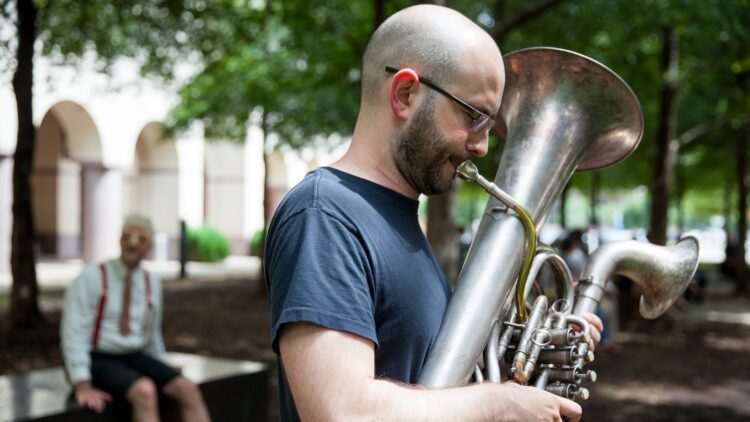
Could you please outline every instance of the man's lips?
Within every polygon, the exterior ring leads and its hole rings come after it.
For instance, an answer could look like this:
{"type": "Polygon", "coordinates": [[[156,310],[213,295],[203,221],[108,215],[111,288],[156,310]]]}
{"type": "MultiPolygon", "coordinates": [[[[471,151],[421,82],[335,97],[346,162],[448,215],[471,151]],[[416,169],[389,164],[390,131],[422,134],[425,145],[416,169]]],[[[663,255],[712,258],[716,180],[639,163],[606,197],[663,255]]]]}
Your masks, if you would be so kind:
{"type": "Polygon", "coordinates": [[[449,159],[449,161],[453,167],[454,170],[456,170],[459,165],[468,159],[469,158],[459,158],[453,157],[449,159]]]}

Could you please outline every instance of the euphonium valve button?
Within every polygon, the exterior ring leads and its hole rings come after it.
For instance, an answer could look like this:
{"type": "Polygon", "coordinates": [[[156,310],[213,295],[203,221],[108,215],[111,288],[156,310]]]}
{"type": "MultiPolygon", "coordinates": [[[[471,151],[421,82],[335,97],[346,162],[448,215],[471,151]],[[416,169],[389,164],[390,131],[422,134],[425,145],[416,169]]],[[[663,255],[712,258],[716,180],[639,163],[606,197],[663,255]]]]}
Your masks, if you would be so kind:
{"type": "Polygon", "coordinates": [[[591,382],[596,382],[597,378],[597,376],[596,372],[592,370],[589,370],[584,373],[576,373],[575,376],[578,381],[579,382],[585,380],[591,382]]]}
{"type": "Polygon", "coordinates": [[[590,393],[588,389],[583,387],[579,389],[576,396],[582,400],[586,400],[590,397],[590,393]]]}

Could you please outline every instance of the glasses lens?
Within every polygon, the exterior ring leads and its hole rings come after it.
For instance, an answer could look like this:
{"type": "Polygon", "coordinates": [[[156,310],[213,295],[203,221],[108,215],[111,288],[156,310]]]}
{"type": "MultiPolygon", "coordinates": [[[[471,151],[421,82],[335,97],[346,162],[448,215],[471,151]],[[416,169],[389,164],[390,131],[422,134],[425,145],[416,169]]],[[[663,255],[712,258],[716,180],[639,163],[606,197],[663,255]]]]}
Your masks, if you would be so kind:
{"type": "Polygon", "coordinates": [[[140,244],[144,244],[148,242],[148,237],[144,235],[138,233],[134,233],[124,232],[122,235],[121,240],[125,242],[135,242],[140,244]]]}
{"type": "Polygon", "coordinates": [[[481,114],[478,118],[474,120],[472,127],[472,131],[476,133],[483,131],[483,130],[491,128],[494,124],[494,120],[487,115],[481,114]]]}

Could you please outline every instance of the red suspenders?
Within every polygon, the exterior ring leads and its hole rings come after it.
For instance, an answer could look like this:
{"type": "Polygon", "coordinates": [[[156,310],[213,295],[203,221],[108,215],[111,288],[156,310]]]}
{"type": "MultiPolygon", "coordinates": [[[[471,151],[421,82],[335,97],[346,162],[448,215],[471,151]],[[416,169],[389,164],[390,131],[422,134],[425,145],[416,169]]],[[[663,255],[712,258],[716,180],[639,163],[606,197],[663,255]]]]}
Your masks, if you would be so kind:
{"type": "Polygon", "coordinates": [[[105,262],[100,264],[102,287],[97,310],[97,314],[93,331],[92,338],[92,348],[95,348],[97,346],[100,330],[102,320],[107,297],[107,272],[105,262]]]}
{"type": "Polygon", "coordinates": [[[147,302],[147,308],[146,315],[144,319],[143,333],[146,334],[149,327],[151,316],[152,307],[151,292],[150,274],[144,269],[143,272],[144,274],[145,290],[147,302]]]}
{"type": "MultiPolygon", "coordinates": [[[[97,313],[93,330],[91,343],[93,349],[97,346],[105,307],[107,299],[108,288],[107,269],[105,263],[101,263],[99,267],[100,267],[102,286],[101,292],[97,309],[97,313]]],[[[144,274],[145,290],[147,302],[147,313],[144,322],[144,334],[150,320],[152,308],[150,275],[144,268],[144,274]]]]}

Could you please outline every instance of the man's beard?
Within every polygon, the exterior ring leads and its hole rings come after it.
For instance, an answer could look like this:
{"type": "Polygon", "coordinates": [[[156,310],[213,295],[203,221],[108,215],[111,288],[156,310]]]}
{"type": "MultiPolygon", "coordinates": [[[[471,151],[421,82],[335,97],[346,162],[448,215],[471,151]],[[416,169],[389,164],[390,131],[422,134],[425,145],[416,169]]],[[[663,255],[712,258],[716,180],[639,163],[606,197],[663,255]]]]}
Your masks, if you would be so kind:
{"type": "Polygon", "coordinates": [[[400,135],[395,146],[394,160],[399,171],[405,179],[415,190],[426,195],[438,194],[443,193],[450,189],[455,172],[449,176],[443,175],[443,169],[451,155],[447,149],[448,141],[436,128],[433,121],[434,109],[434,99],[427,98],[417,111],[414,118],[405,132],[400,135]]]}

